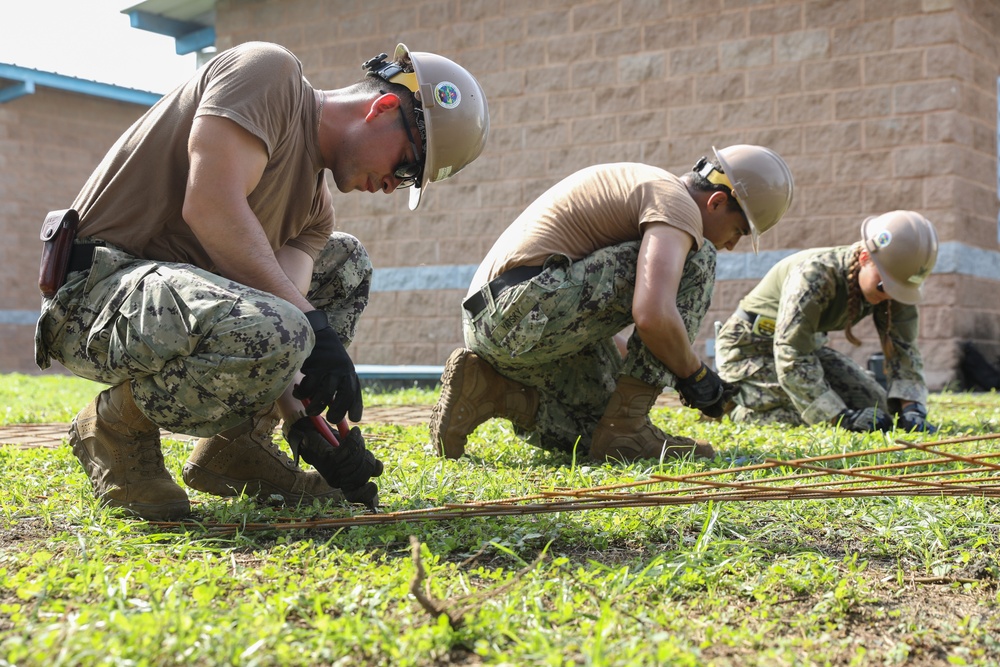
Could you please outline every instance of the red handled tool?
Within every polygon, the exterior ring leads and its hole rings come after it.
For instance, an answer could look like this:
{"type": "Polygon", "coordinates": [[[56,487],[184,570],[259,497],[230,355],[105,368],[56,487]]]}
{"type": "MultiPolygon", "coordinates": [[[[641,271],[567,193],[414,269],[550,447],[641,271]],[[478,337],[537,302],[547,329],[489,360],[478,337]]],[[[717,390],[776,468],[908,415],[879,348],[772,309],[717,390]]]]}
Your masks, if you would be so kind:
{"type": "MultiPolygon", "coordinates": [[[[346,417],[339,422],[337,426],[339,435],[334,434],[327,421],[320,415],[311,415],[309,419],[318,432],[334,447],[340,447],[340,440],[348,437],[350,429],[346,417]]],[[[309,399],[301,399],[302,404],[308,409],[309,399]]]]}

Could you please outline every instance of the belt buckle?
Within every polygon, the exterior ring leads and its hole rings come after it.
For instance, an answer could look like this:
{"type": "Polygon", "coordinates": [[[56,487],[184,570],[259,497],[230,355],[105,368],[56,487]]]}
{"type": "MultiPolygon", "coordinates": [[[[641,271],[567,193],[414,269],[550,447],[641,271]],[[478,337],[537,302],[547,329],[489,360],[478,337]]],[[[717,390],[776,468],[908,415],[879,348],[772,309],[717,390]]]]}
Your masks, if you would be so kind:
{"type": "Polygon", "coordinates": [[[773,337],[776,326],[776,320],[757,314],[754,319],[752,326],[752,331],[754,334],[766,337],[773,337]]]}

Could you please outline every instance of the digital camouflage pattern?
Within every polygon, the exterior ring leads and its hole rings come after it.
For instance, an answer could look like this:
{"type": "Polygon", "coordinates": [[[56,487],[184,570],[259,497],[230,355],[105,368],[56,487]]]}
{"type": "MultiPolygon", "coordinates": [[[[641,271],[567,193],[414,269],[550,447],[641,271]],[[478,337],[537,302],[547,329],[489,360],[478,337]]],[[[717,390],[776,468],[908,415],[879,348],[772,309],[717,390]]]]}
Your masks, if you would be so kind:
{"type": "Polygon", "coordinates": [[[917,332],[917,308],[892,301],[876,308],[862,299],[857,321],[871,315],[882,330],[886,325],[886,307],[892,308],[890,335],[896,353],[884,363],[890,391],[886,392],[869,373],[847,356],[826,346],[829,331],[843,330],[847,322],[847,270],[853,251],[851,245],[799,252],[776,265],[741,303],[768,313],[776,313],[773,337],[754,332],[750,323],[735,314],[724,323],[716,339],[716,357],[720,378],[738,385],[737,406],[730,414],[730,420],[763,423],[810,424],[830,421],[846,408],[858,409],[877,406],[887,411],[898,399],[926,403],[928,393],[923,379],[922,360],[915,343],[917,332]]]}
{"type": "MultiPolygon", "coordinates": [[[[315,337],[303,313],[287,301],[187,264],[164,263],[136,258],[111,247],[97,249],[89,272],[73,272],[53,299],[44,300],[35,336],[36,364],[46,369],[53,358],[77,375],[113,386],[131,380],[136,403],[160,428],[207,438],[242,422],[283,393],[313,347],[315,337]]],[[[352,235],[334,233],[315,263],[308,299],[314,306],[327,312],[330,322],[347,345],[354,337],[358,320],[368,301],[372,268],[366,249],[352,235]]]]}
{"type": "MultiPolygon", "coordinates": [[[[613,336],[632,324],[631,311],[640,241],[636,241],[603,248],[576,262],[563,255],[551,255],[539,276],[504,291],[495,302],[486,287],[481,291],[488,306],[474,319],[464,310],[464,330],[466,345],[494,366],[501,375],[539,390],[539,407],[534,431],[519,434],[529,442],[545,448],[588,453],[591,436],[622,373],[657,387],[674,386],[675,376],[657,359],[634,333],[629,337],[627,358],[623,361],[613,341],[613,336]]],[[[701,249],[689,252],[678,291],[677,306],[693,343],[710,302],[715,279],[716,249],[706,240],[701,249]]]]}

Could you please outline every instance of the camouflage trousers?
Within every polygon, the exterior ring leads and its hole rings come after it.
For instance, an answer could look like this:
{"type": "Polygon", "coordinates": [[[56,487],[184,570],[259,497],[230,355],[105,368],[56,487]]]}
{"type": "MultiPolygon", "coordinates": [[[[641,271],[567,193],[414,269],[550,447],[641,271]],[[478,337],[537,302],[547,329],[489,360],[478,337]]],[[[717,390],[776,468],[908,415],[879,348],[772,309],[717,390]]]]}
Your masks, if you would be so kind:
{"type": "MultiPolygon", "coordinates": [[[[303,313],[287,301],[190,265],[138,259],[116,248],[96,248],[91,270],[71,273],[57,295],[43,301],[35,336],[36,364],[46,369],[54,359],[78,376],[113,386],[130,381],[138,407],[156,424],[173,432],[209,437],[242,422],[259,409],[272,402],[285,390],[313,348],[315,337],[303,313]]],[[[354,236],[335,232],[315,263],[307,299],[325,312],[346,345],[353,339],[359,318],[368,301],[372,267],[366,250],[354,236]]]]}
{"type": "MultiPolygon", "coordinates": [[[[550,255],[539,276],[503,291],[495,301],[486,287],[481,290],[488,306],[475,317],[463,310],[465,345],[487,360],[501,375],[536,389],[540,397],[535,430],[518,434],[536,447],[588,453],[591,435],[601,417],[621,375],[630,375],[657,387],[673,386],[676,377],[654,356],[635,333],[630,336],[624,361],[612,337],[632,324],[632,304],[640,242],[635,241],[604,248],[575,262],[564,255],[550,255]]],[[[676,302],[692,342],[695,338],[710,302],[715,279],[716,249],[707,240],[700,250],[688,253],[676,302]]]]}
{"type": "MultiPolygon", "coordinates": [[[[876,406],[888,411],[889,406],[886,392],[871,374],[847,356],[829,347],[820,346],[814,352],[823,369],[823,378],[836,395],[821,405],[806,403],[797,406],[795,400],[783,387],[777,372],[772,337],[753,333],[751,324],[734,314],[722,326],[716,340],[716,351],[719,374],[722,379],[739,385],[739,392],[735,399],[737,406],[729,415],[732,421],[765,424],[778,424],[803,425],[811,422],[803,417],[803,413],[832,418],[843,408],[840,404],[832,405],[837,396],[848,407],[855,409],[876,406]]],[[[795,377],[794,367],[783,378],[786,387],[813,381],[795,377]]]]}

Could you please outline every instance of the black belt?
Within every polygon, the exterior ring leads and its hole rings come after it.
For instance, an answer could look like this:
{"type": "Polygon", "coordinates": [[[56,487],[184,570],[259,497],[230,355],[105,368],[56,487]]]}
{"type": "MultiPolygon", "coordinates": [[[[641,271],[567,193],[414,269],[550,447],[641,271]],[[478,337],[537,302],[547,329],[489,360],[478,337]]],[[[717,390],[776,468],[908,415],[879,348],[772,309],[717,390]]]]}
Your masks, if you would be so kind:
{"type": "Polygon", "coordinates": [[[70,255],[67,272],[82,271],[89,270],[93,262],[93,256],[96,248],[105,246],[104,242],[84,242],[74,244],[71,250],[70,255]]]}
{"type": "MultiPolygon", "coordinates": [[[[539,266],[520,266],[508,270],[489,282],[488,288],[494,300],[498,298],[501,293],[508,288],[530,279],[540,274],[544,267],[539,266]]],[[[468,297],[463,303],[463,307],[474,317],[480,314],[488,306],[481,290],[468,297]]]]}

